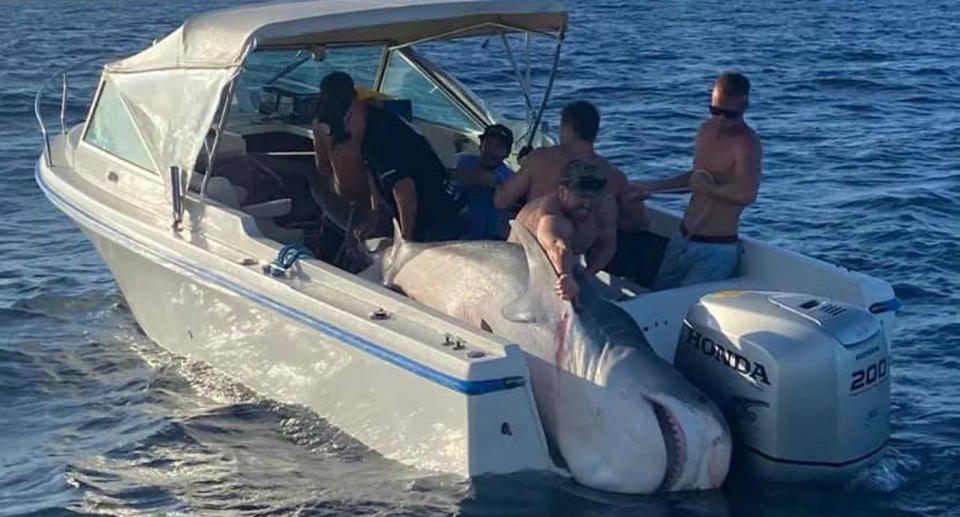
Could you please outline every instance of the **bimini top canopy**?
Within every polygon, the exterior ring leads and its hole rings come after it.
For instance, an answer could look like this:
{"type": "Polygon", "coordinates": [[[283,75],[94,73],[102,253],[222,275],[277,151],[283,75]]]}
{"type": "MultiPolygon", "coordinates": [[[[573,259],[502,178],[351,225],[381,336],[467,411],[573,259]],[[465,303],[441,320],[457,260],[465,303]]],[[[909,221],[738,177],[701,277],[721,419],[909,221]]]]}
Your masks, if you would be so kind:
{"type": "Polygon", "coordinates": [[[514,30],[560,33],[567,21],[566,12],[559,0],[305,0],[214,11],[197,15],[160,41],[137,55],[106,65],[103,84],[120,96],[161,176],[168,182],[173,175],[166,173],[175,167],[188,172],[192,170],[201,147],[231,81],[240,69],[248,53],[255,48],[320,44],[341,44],[378,41],[396,44],[414,43],[423,39],[475,35],[514,30]]]}
{"type": "Polygon", "coordinates": [[[145,71],[166,68],[222,68],[239,66],[250,49],[258,47],[312,44],[336,44],[377,41],[385,41],[400,44],[447,35],[459,36],[498,32],[503,26],[532,32],[556,32],[565,25],[567,18],[566,10],[558,0],[306,0],[301,1],[265,4],[207,12],[191,17],[181,27],[153,46],[134,56],[108,65],[108,71],[117,73],[145,71]]]}

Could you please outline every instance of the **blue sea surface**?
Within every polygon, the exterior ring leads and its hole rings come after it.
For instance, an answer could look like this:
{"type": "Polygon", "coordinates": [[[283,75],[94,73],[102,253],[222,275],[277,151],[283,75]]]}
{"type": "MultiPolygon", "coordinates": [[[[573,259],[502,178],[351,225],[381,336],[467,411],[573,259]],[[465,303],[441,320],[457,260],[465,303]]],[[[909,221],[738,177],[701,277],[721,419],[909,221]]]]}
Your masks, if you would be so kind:
{"type": "MultiPolygon", "coordinates": [[[[555,129],[561,103],[578,98],[592,99],[603,112],[599,149],[634,178],[655,178],[689,167],[693,135],[706,110],[711,81],[720,70],[742,70],[753,80],[752,102],[748,120],[763,138],[764,178],[758,202],[743,215],[743,233],[890,281],[904,304],[892,348],[892,440],[881,462],[849,481],[825,484],[783,485],[733,479],[718,491],[633,497],[596,492],[548,474],[492,476],[470,483],[444,476],[429,476],[383,459],[308,410],[264,399],[202,365],[168,353],[140,333],[110,273],[81,232],[43,197],[32,178],[41,140],[33,115],[33,95],[41,82],[56,71],[94,56],[132,54],[174,28],[192,13],[233,4],[226,1],[0,1],[0,210],[0,515],[641,515],[645,516],[960,515],[960,40],[960,18],[954,1],[646,1],[584,0],[570,3],[571,26],[546,121],[555,129]]],[[[497,46],[473,41],[430,46],[430,55],[496,107],[522,118],[522,98],[497,46]]],[[[83,119],[99,71],[94,67],[72,78],[70,119],[83,119]]],[[[42,107],[56,114],[57,95],[50,95],[42,107]]],[[[550,59],[545,53],[536,62],[541,71],[550,59]]],[[[682,208],[682,199],[665,200],[671,207],[682,208]]]]}

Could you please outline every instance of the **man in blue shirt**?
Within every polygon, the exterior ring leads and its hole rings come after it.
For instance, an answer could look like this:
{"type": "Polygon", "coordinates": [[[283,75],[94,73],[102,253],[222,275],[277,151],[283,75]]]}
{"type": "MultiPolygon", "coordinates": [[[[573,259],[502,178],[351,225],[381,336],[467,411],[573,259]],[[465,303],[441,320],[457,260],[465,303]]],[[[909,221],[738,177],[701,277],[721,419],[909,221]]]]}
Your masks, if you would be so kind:
{"type": "Polygon", "coordinates": [[[467,207],[468,231],[464,238],[471,239],[503,239],[507,232],[508,214],[496,208],[493,203],[493,194],[495,189],[514,173],[503,161],[508,157],[513,145],[513,135],[510,129],[500,124],[494,124],[487,127],[480,137],[480,155],[462,155],[455,169],[449,171],[451,194],[467,207]]]}

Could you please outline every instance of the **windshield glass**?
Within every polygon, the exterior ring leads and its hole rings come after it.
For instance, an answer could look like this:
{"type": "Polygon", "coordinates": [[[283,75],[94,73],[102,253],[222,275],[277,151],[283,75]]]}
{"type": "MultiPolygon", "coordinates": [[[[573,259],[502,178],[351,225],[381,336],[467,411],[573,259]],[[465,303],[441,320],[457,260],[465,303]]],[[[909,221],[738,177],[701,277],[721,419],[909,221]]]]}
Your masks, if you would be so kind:
{"type": "Polygon", "coordinates": [[[394,98],[410,100],[412,104],[412,113],[415,118],[445,125],[452,128],[478,132],[482,129],[450,96],[431,79],[413,65],[411,61],[398,51],[393,51],[383,80],[382,93],[394,98]]]}
{"type": "Polygon", "coordinates": [[[310,50],[302,49],[292,49],[276,50],[266,49],[254,51],[248,56],[243,69],[236,82],[233,110],[243,113],[255,113],[265,97],[265,87],[272,87],[295,93],[318,93],[320,80],[326,75],[337,70],[350,74],[357,86],[372,89],[384,49],[382,45],[334,47],[327,48],[323,59],[318,61],[310,50]]]}
{"type": "MultiPolygon", "coordinates": [[[[513,34],[465,38],[445,41],[434,41],[415,45],[414,50],[464,87],[464,91],[497,121],[513,129],[517,146],[522,145],[522,139],[526,134],[535,112],[539,107],[551,74],[553,54],[557,43],[555,39],[522,34],[513,34]],[[528,97],[523,94],[526,88],[528,97]]],[[[553,121],[558,114],[555,109],[548,109],[543,120],[553,121]]]]}

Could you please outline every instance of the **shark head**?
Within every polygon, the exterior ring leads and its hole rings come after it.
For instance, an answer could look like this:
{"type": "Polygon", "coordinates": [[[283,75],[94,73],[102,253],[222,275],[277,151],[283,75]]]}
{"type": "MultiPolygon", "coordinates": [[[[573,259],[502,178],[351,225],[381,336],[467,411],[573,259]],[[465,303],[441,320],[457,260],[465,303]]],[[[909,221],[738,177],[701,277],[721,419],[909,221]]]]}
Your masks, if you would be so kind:
{"type": "Polygon", "coordinates": [[[601,297],[593,279],[576,276],[582,290],[576,307],[555,295],[556,272],[535,237],[521,225],[512,222],[515,239],[523,246],[528,269],[526,286],[521,295],[501,309],[505,319],[536,329],[523,334],[529,342],[520,344],[539,366],[530,368],[537,399],[546,432],[577,482],[595,488],[628,493],[717,488],[723,481],[729,468],[731,441],[729,429],[719,410],[708,398],[653,352],[636,322],[618,306],[601,297]]]}

